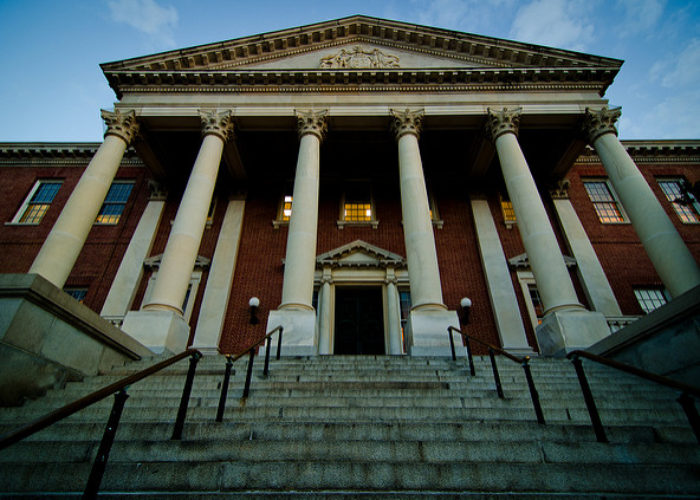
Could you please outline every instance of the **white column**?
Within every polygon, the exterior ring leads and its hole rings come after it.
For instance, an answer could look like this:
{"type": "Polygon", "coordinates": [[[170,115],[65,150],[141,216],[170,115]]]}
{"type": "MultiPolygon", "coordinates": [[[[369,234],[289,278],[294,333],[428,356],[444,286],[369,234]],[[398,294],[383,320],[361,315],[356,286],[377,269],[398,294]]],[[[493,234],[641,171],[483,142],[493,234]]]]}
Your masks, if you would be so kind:
{"type": "Polygon", "coordinates": [[[393,355],[399,355],[403,354],[401,332],[400,299],[396,284],[397,280],[394,274],[394,269],[387,269],[386,288],[387,311],[388,321],[388,335],[389,339],[388,354],[393,355]]]}
{"type": "Polygon", "coordinates": [[[443,301],[438,263],[433,230],[418,140],[423,111],[406,111],[391,110],[392,118],[392,127],[398,143],[399,173],[404,237],[406,250],[412,305],[408,322],[410,355],[421,356],[425,355],[444,356],[450,355],[447,327],[452,326],[459,327],[459,322],[456,312],[448,311],[443,301]]]}
{"type": "Polygon", "coordinates": [[[547,215],[536,185],[516,137],[521,112],[520,108],[511,110],[505,109],[498,111],[488,110],[487,130],[495,144],[507,190],[515,213],[519,230],[545,311],[543,322],[536,330],[539,346],[543,354],[559,355],[574,349],[585,348],[606,336],[609,331],[604,315],[585,310],[579,302],[553,230],[547,215]]]}
{"type": "Polygon", "coordinates": [[[268,320],[268,331],[280,324],[284,327],[283,353],[287,355],[309,355],[318,354],[317,325],[315,312],[312,305],[316,251],[319,181],[320,157],[320,144],[327,127],[326,120],[327,111],[297,111],[300,142],[293,192],[292,210],[288,232],[281,304],[277,311],[271,311],[268,320]]]}
{"type": "Polygon", "coordinates": [[[319,339],[318,352],[322,355],[327,355],[332,353],[331,335],[330,336],[332,318],[331,313],[331,285],[332,281],[330,275],[330,268],[327,275],[325,269],[318,301],[319,309],[319,339]]]}
{"type": "Polygon", "coordinates": [[[700,285],[700,270],[695,260],[643,176],[618,139],[615,124],[621,113],[620,108],[612,109],[605,108],[596,112],[587,108],[584,123],[584,129],[589,141],[594,147],[622,204],[650,259],[665,286],[674,297],[700,285]]]}
{"type": "Polygon", "coordinates": [[[140,311],[130,311],[125,318],[122,328],[153,351],[159,353],[164,351],[179,352],[186,348],[189,332],[189,326],[182,316],[182,306],[193,271],[216,181],[225,141],[231,135],[233,126],[230,111],[222,112],[209,111],[201,114],[204,138],[190,175],[173,224],[150,298],[140,311]]]}
{"type": "Polygon", "coordinates": [[[190,280],[205,227],[225,142],[232,130],[231,112],[227,111],[222,113],[208,112],[202,114],[203,132],[204,138],[190,175],[173,224],[149,301],[143,306],[143,310],[170,310],[182,315],[182,306],[190,280]]]}
{"type": "Polygon", "coordinates": [[[399,169],[403,225],[409,275],[412,304],[414,309],[429,308],[446,310],[443,300],[434,236],[418,140],[423,111],[392,111],[393,119],[392,124],[398,143],[399,169]]]}
{"type": "Polygon", "coordinates": [[[104,140],[82,175],[28,272],[39,274],[59,288],[63,287],[79,255],[93,225],[120,164],[125,150],[133,139],[138,130],[134,111],[123,114],[119,111],[111,112],[102,110],[102,117],[108,125],[104,140]]]}
{"type": "Polygon", "coordinates": [[[150,253],[158,228],[165,203],[165,194],[153,185],[151,197],[142,214],[122,259],[100,314],[103,317],[111,321],[120,322],[129,310],[143,275],[143,263],[150,253]]]}
{"type": "Polygon", "coordinates": [[[489,112],[488,130],[495,144],[505,183],[517,220],[517,224],[546,313],[557,309],[570,308],[581,308],[553,230],[528,165],[519,145],[516,135],[520,117],[520,109],[489,112]]]}
{"type": "Polygon", "coordinates": [[[621,310],[611,287],[593,247],[568,197],[567,190],[562,188],[552,194],[553,202],[560,224],[573,257],[576,259],[578,275],[589,303],[594,310],[600,312],[606,316],[622,316],[621,310]]]}
{"type": "Polygon", "coordinates": [[[501,345],[505,350],[517,355],[531,355],[533,351],[528,342],[507,262],[487,199],[472,197],[471,204],[480,256],[486,280],[491,305],[501,345]]]}
{"type": "Polygon", "coordinates": [[[231,199],[228,203],[216,245],[199,314],[192,346],[206,354],[217,354],[220,339],[223,328],[235,271],[244,215],[245,199],[231,199]]]}

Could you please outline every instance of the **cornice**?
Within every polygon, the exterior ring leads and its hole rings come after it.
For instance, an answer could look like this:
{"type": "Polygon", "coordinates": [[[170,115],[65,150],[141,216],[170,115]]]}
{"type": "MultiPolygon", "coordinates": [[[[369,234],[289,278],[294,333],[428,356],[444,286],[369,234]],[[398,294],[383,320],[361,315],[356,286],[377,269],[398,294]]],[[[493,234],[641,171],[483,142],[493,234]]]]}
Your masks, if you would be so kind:
{"type": "Polygon", "coordinates": [[[336,69],[302,70],[225,70],[198,72],[124,71],[106,73],[111,87],[115,90],[120,98],[124,92],[150,93],[157,92],[280,92],[409,92],[443,92],[495,90],[525,91],[538,90],[593,90],[602,94],[612,81],[617,72],[616,68],[567,68],[453,68],[357,70],[336,69]]]}
{"type": "MultiPolygon", "coordinates": [[[[46,164],[51,165],[83,166],[91,160],[101,143],[91,142],[89,143],[0,143],[0,164],[7,165],[20,165],[33,166],[46,164]]],[[[129,148],[125,153],[121,163],[122,166],[145,166],[133,149],[129,148]]]]}
{"type": "MultiPolygon", "coordinates": [[[[700,140],[622,140],[621,142],[625,149],[635,162],[642,163],[700,163],[700,140]]],[[[595,151],[591,146],[587,146],[575,162],[581,164],[593,164],[600,163],[601,161],[595,151]]]]}

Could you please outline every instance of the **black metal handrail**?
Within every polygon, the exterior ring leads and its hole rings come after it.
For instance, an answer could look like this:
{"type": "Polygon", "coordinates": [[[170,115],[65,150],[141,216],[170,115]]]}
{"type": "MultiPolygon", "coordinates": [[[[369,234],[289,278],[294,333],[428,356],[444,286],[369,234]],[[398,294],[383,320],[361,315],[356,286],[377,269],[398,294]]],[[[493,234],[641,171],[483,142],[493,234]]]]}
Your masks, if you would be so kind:
{"type": "Polygon", "coordinates": [[[110,414],[84,493],[84,498],[96,498],[125,402],[129,396],[126,392],[129,386],[185,358],[190,357],[190,364],[173,431],[172,439],[180,439],[187,411],[196,365],[202,355],[197,349],[188,349],[178,354],[96,391],[82,398],[51,412],[40,418],[0,437],[0,450],[4,449],[17,442],[72,415],[77,412],[113,394],[115,398],[110,414]]]}
{"type": "Polygon", "coordinates": [[[456,354],[452,332],[458,333],[465,339],[465,343],[471,376],[475,376],[475,370],[470,343],[470,339],[488,348],[489,355],[497,393],[500,398],[504,398],[504,395],[496,362],[495,357],[496,352],[515,362],[519,363],[523,368],[531,397],[538,424],[545,424],[545,421],[538,393],[534,383],[529,363],[531,357],[527,356],[520,358],[498,347],[471,336],[452,326],[447,328],[451,349],[452,359],[456,361],[456,354]]]}
{"type": "Polygon", "coordinates": [[[599,442],[608,442],[591,390],[586,377],[581,358],[585,358],[598,363],[639,377],[673,389],[680,390],[681,394],[677,400],[685,412],[691,427],[700,444],[700,418],[692,396],[700,397],[700,388],[693,386],[662,376],[642,370],[636,367],[580,350],[575,350],[566,355],[571,360],[575,368],[596,437],[599,442]]]}
{"type": "Polygon", "coordinates": [[[242,398],[247,398],[249,394],[254,359],[256,350],[267,339],[265,361],[263,375],[266,376],[269,374],[269,363],[271,344],[271,338],[275,333],[279,333],[277,346],[276,359],[279,360],[281,355],[281,350],[283,329],[282,325],[279,325],[272,330],[245,350],[236,355],[226,355],[226,365],[221,390],[218,408],[216,418],[216,422],[222,422],[226,404],[230,376],[233,363],[247,354],[249,355],[246,377],[242,398]]]}

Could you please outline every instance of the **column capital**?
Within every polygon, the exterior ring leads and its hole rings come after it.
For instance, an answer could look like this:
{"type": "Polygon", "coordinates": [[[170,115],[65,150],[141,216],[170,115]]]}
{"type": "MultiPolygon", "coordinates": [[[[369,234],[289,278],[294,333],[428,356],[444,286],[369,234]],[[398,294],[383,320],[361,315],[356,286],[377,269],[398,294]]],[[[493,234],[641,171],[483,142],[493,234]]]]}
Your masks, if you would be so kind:
{"type": "Polygon", "coordinates": [[[567,179],[563,179],[557,182],[556,186],[550,189],[550,194],[553,199],[569,199],[569,193],[570,181],[567,179]]]}
{"type": "Polygon", "coordinates": [[[487,107],[487,115],[486,132],[494,143],[497,138],[506,133],[512,133],[517,136],[518,132],[520,119],[522,114],[522,108],[520,107],[509,109],[505,107],[501,110],[493,110],[487,107]]]}
{"type": "Polygon", "coordinates": [[[425,113],[423,109],[410,111],[409,108],[403,111],[393,109],[389,110],[393,118],[391,125],[392,130],[395,134],[397,140],[406,134],[412,134],[418,137],[422,127],[422,119],[425,113]]]}
{"type": "Polygon", "coordinates": [[[609,133],[617,134],[615,123],[621,115],[621,107],[609,108],[607,106],[598,111],[594,111],[589,108],[586,108],[582,126],[582,130],[589,143],[593,144],[596,139],[602,135],[609,133]]]}
{"type": "Polygon", "coordinates": [[[131,111],[124,113],[117,109],[114,112],[105,110],[101,110],[101,116],[107,126],[107,129],[104,136],[113,135],[118,137],[125,141],[127,145],[130,145],[138,132],[139,126],[136,120],[135,111],[131,111]]]}
{"type": "Polygon", "coordinates": [[[215,135],[222,139],[224,142],[233,135],[233,119],[231,110],[222,111],[210,110],[200,110],[200,114],[202,129],[202,136],[215,135]]]}
{"type": "Polygon", "coordinates": [[[297,118],[298,130],[299,136],[300,138],[308,134],[312,134],[318,137],[319,140],[322,141],[327,131],[327,116],[328,110],[318,110],[320,111],[308,110],[304,111],[300,110],[295,110],[297,118]]]}

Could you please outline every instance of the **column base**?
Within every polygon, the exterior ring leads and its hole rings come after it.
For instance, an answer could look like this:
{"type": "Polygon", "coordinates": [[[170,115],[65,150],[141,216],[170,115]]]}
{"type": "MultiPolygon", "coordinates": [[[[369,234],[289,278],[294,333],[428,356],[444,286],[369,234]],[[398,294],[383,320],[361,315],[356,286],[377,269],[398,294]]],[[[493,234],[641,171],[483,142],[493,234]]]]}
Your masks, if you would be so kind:
{"type": "MultiPolygon", "coordinates": [[[[438,310],[414,310],[409,313],[408,325],[409,345],[409,355],[414,356],[426,356],[451,357],[451,351],[448,330],[449,325],[459,329],[459,321],[456,311],[438,310]]],[[[456,353],[460,357],[465,355],[465,350],[461,348],[462,344],[461,336],[454,334],[456,353]]]]}
{"type": "Polygon", "coordinates": [[[147,311],[129,311],[124,319],[121,329],[136,339],[156,354],[167,353],[176,354],[186,349],[190,331],[188,323],[178,314],[170,311],[153,310],[147,311]]]}
{"type": "MultiPolygon", "coordinates": [[[[316,314],[314,310],[294,309],[282,309],[270,311],[267,323],[266,332],[269,332],[276,327],[280,325],[284,328],[283,333],[281,355],[286,357],[293,356],[313,356],[318,355],[317,328],[316,314]]],[[[278,338],[278,334],[272,337],[272,347],[276,349],[278,338]]]]}
{"type": "Polygon", "coordinates": [[[536,332],[541,354],[547,356],[565,356],[568,352],[579,349],[585,349],[609,335],[610,331],[605,317],[602,313],[589,311],[582,309],[566,309],[553,312],[546,315],[541,324],[537,327],[536,332]]]}

